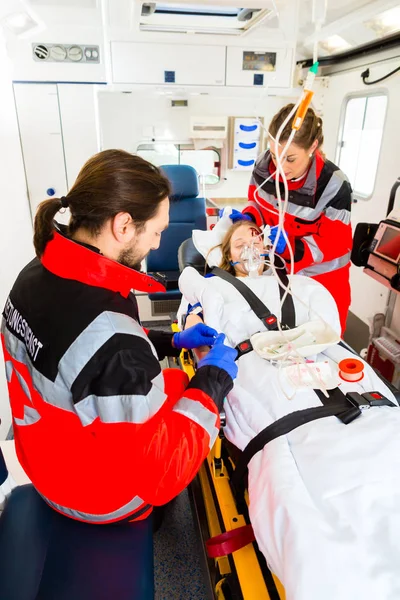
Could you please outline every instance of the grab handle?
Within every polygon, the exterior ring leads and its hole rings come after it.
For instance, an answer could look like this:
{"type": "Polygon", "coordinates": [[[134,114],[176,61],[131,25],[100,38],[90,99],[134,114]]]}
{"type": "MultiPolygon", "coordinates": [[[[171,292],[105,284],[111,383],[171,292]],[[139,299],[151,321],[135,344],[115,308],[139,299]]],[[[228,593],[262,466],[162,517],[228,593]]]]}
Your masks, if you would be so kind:
{"type": "Polygon", "coordinates": [[[247,132],[251,132],[255,131],[258,127],[258,125],[257,124],[253,125],[242,125],[242,124],[238,127],[243,131],[247,132]]]}
{"type": "Polygon", "coordinates": [[[253,149],[255,148],[257,144],[256,142],[250,143],[239,142],[239,146],[240,148],[248,150],[249,149],[253,149]]]}

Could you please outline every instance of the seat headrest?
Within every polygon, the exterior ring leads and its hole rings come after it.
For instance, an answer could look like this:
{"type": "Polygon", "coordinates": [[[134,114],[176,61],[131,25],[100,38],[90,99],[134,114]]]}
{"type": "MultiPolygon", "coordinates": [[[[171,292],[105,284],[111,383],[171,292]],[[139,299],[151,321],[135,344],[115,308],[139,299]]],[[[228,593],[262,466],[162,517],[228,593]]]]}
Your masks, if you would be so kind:
{"type": "Polygon", "coordinates": [[[186,165],[164,165],[160,167],[161,170],[170,182],[172,190],[170,197],[171,200],[176,200],[193,197],[197,197],[199,193],[199,185],[197,172],[193,167],[186,165]]]}
{"type": "MultiPolygon", "coordinates": [[[[206,263],[204,257],[198,252],[193,243],[192,237],[183,242],[180,246],[178,250],[178,256],[179,270],[182,272],[184,268],[190,266],[194,268],[202,275],[204,275],[206,270],[205,271],[206,263]]],[[[209,270],[207,266],[207,271],[209,270]]]]}

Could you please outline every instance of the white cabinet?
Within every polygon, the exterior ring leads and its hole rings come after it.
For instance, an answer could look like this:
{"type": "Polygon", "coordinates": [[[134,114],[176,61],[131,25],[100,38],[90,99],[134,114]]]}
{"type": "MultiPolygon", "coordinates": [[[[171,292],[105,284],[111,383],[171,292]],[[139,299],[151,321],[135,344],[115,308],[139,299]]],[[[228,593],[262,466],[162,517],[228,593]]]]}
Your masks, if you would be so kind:
{"type": "MultiPolygon", "coordinates": [[[[33,218],[40,202],[52,195],[58,197],[65,195],[74,182],[79,171],[88,158],[97,152],[99,148],[97,131],[94,89],[94,85],[66,84],[14,84],[14,90],[29,199],[33,218]]],[[[59,218],[64,222],[67,216],[59,218]]]]}
{"type": "Polygon", "coordinates": [[[22,149],[30,204],[33,217],[39,203],[48,197],[47,190],[52,189],[58,197],[66,193],[67,185],[57,88],[56,84],[14,84],[14,90],[22,149]]]}
{"type": "Polygon", "coordinates": [[[75,84],[59,84],[58,89],[59,102],[62,127],[66,171],[68,188],[71,188],[80,170],[86,161],[99,150],[99,144],[97,130],[95,103],[95,89],[93,85],[75,84]]]}
{"type": "Polygon", "coordinates": [[[225,60],[226,48],[222,46],[207,46],[159,44],[120,42],[112,42],[111,47],[113,79],[114,83],[162,84],[195,85],[225,85],[225,60]]]}
{"type": "Polygon", "coordinates": [[[262,86],[271,88],[278,87],[282,88],[291,87],[292,83],[293,59],[293,49],[288,47],[282,48],[270,47],[256,47],[248,45],[240,47],[236,46],[227,48],[227,59],[226,82],[227,86],[262,86]]]}

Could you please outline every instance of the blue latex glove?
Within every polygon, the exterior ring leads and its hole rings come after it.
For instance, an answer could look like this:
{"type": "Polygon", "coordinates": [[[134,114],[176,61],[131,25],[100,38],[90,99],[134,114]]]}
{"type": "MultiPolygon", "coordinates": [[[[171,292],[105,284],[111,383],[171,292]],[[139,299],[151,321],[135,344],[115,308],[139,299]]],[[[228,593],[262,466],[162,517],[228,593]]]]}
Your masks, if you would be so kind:
{"type": "Polygon", "coordinates": [[[192,349],[204,346],[213,346],[216,340],[218,334],[217,331],[209,327],[203,323],[199,323],[181,332],[174,334],[173,339],[174,348],[181,349],[183,348],[188,349],[192,349]]]}
{"type": "MultiPolygon", "coordinates": [[[[241,212],[235,209],[232,209],[232,211],[229,217],[231,219],[232,223],[234,223],[241,220],[252,221],[251,217],[249,215],[241,213],[241,212]]],[[[221,209],[219,213],[219,214],[220,219],[223,215],[224,209],[221,209]]]]}
{"type": "Polygon", "coordinates": [[[219,334],[215,341],[214,345],[209,352],[198,364],[198,368],[205,366],[216,366],[226,371],[230,376],[233,379],[237,378],[238,368],[235,362],[237,355],[237,351],[234,349],[224,345],[225,335],[223,334],[219,334]]]}
{"type": "MultiPolygon", "coordinates": [[[[287,242],[283,236],[283,231],[281,231],[277,244],[276,249],[277,254],[282,254],[285,250],[287,246],[287,242]]],[[[278,226],[276,226],[271,228],[271,233],[270,231],[269,239],[271,240],[272,244],[274,244],[278,231],[278,226]]]]}

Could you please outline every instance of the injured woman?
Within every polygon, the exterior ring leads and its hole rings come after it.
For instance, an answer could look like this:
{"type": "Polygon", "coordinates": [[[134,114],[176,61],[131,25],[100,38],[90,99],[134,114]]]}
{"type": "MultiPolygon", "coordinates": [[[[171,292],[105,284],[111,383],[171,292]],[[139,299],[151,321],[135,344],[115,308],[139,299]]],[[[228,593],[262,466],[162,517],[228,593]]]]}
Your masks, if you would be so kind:
{"type": "Polygon", "coordinates": [[[306,422],[300,420],[286,435],[278,434],[251,458],[248,466],[249,514],[258,544],[272,570],[284,585],[287,600],[393,600],[400,597],[400,412],[395,396],[370,367],[340,343],[340,322],[335,302],[329,292],[319,283],[304,276],[286,276],[277,255],[272,267],[259,231],[252,223],[241,222],[231,225],[229,209],[225,209],[224,215],[211,232],[193,231],[193,244],[211,268],[220,267],[204,277],[191,266],[183,270],[179,282],[183,298],[178,317],[188,327],[201,320],[226,335],[225,343],[238,349],[238,377],[225,402],[226,438],[242,451],[263,430],[286,415],[319,407],[322,411],[340,395],[348,411],[306,422]],[[265,308],[254,305],[254,294],[265,308]],[[237,289],[232,283],[232,279],[242,285],[237,289]],[[281,271],[280,284],[276,275],[281,271]]]}

